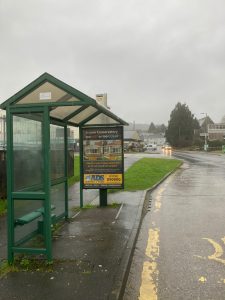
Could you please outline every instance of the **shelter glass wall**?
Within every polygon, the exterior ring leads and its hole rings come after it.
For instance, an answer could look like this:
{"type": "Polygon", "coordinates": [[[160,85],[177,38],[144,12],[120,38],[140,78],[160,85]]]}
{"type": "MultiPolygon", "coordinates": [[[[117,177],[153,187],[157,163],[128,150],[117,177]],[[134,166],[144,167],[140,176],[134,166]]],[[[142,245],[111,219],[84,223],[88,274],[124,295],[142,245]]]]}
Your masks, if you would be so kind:
{"type": "Polygon", "coordinates": [[[36,115],[37,120],[31,120],[31,114],[18,114],[13,116],[13,172],[14,176],[13,185],[13,191],[19,191],[24,189],[35,190],[43,190],[43,168],[42,130],[43,118],[42,114],[36,115]]]}
{"type": "MultiPolygon", "coordinates": [[[[42,199],[30,199],[26,194],[32,192],[37,194],[44,191],[44,171],[43,148],[43,113],[37,113],[33,114],[29,113],[18,113],[12,115],[12,141],[13,149],[12,153],[13,157],[13,161],[12,165],[13,171],[12,186],[14,192],[17,192],[17,196],[14,196],[13,206],[14,226],[14,245],[23,247],[32,248],[31,239],[38,234],[41,233],[40,228],[40,222],[43,222],[43,215],[39,210],[44,210],[44,195],[42,199]],[[36,214],[36,218],[31,218],[32,214],[36,214]],[[19,196],[23,193],[24,198],[19,196]]],[[[43,248],[44,239],[42,238],[35,246],[38,248],[43,248]]]]}
{"type": "MultiPolygon", "coordinates": [[[[42,220],[43,220],[42,216],[39,216],[39,217],[26,224],[22,226],[18,225],[15,228],[14,234],[15,236],[15,245],[20,245],[25,246],[29,248],[33,248],[34,244],[30,242],[30,238],[42,233],[39,224],[43,222],[42,220]]],[[[19,199],[21,200],[15,200],[14,203],[14,214],[15,220],[17,220],[24,216],[37,210],[43,208],[43,204],[44,205],[42,200],[23,200],[19,199]]],[[[35,244],[35,248],[40,248],[44,247],[44,240],[41,235],[38,240],[35,244]]]]}
{"type": "Polygon", "coordinates": [[[52,124],[50,126],[50,138],[51,160],[51,191],[50,195],[51,203],[55,208],[54,213],[58,217],[65,213],[65,200],[66,178],[67,174],[65,174],[66,169],[65,166],[66,162],[65,161],[65,151],[66,153],[65,144],[65,130],[63,126],[60,126],[52,124]]]}
{"type": "Polygon", "coordinates": [[[51,159],[51,178],[52,180],[61,178],[65,176],[65,143],[64,138],[65,140],[64,131],[64,127],[51,124],[50,127],[50,139],[51,159]]]}

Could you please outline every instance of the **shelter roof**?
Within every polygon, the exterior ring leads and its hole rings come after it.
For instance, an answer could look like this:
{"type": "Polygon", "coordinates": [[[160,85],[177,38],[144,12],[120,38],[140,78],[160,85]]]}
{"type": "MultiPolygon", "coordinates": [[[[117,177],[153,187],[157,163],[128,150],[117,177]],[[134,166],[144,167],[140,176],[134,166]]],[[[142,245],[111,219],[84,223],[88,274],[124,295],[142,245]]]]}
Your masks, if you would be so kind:
{"type": "Polygon", "coordinates": [[[100,104],[94,99],[47,73],[44,73],[39,77],[0,105],[0,109],[4,109],[14,107],[39,107],[48,106],[50,111],[50,117],[67,123],[68,124],[73,126],[94,125],[128,125],[125,121],[121,119],[104,106],[100,104]]]}

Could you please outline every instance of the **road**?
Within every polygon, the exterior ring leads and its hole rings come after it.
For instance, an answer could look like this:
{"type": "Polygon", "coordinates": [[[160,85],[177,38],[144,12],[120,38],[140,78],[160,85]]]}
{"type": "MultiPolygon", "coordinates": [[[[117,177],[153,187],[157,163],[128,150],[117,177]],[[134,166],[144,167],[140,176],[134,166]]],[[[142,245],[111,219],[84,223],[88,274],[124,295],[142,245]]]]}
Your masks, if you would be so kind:
{"type": "Polygon", "coordinates": [[[202,299],[219,300],[225,299],[225,180],[225,155],[215,155],[206,153],[176,152],[173,156],[184,160],[182,167],[152,192],[148,194],[148,202],[140,231],[133,258],[123,300],[139,299],[144,300],[169,299],[173,300],[180,299],[202,299]]]}

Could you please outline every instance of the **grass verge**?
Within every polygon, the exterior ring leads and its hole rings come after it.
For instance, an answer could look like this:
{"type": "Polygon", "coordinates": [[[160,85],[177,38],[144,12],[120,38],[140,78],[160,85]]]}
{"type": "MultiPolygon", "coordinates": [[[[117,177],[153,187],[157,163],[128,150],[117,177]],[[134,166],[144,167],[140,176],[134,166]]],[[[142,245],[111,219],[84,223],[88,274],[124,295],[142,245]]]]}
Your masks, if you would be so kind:
{"type": "MultiPolygon", "coordinates": [[[[142,158],[131,166],[125,173],[125,184],[124,191],[131,191],[142,190],[150,188],[159,181],[166,175],[180,166],[183,163],[179,160],[174,159],[154,158],[142,158]]],[[[75,175],[68,180],[69,186],[73,185],[80,180],[80,165],[79,156],[75,156],[74,167],[74,173],[75,175]]],[[[120,191],[117,189],[113,189],[109,192],[114,192],[120,191]]]]}
{"type": "Polygon", "coordinates": [[[144,190],[152,187],[153,186],[169,173],[179,167],[183,163],[179,160],[172,159],[150,158],[143,158],[138,161],[131,166],[125,173],[125,185],[124,190],[129,191],[144,190]]]}

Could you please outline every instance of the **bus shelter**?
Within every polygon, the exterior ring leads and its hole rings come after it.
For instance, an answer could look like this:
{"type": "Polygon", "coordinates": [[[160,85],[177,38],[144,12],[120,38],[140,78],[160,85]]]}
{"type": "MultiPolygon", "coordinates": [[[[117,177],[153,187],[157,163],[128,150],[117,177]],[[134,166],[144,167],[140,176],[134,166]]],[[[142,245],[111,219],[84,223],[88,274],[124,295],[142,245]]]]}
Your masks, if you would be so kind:
{"type": "MultiPolygon", "coordinates": [[[[44,254],[48,260],[52,260],[52,242],[51,233],[53,224],[64,218],[68,218],[68,169],[67,164],[68,136],[68,126],[75,126],[80,128],[80,143],[82,151],[82,131],[84,127],[103,126],[122,126],[128,124],[106,108],[98,103],[93,99],[49,74],[45,73],[0,105],[0,108],[6,110],[7,140],[7,189],[8,211],[8,263],[13,262],[15,253],[44,254]]],[[[80,193],[82,207],[83,192],[82,179],[80,193]]],[[[80,154],[81,170],[83,162],[80,154]]]]}

